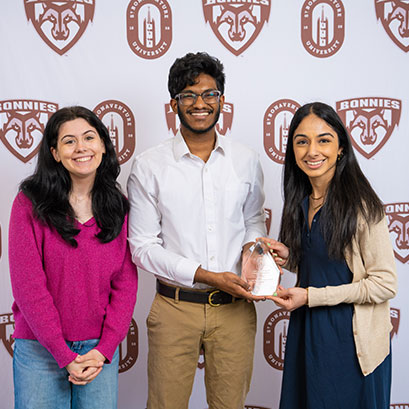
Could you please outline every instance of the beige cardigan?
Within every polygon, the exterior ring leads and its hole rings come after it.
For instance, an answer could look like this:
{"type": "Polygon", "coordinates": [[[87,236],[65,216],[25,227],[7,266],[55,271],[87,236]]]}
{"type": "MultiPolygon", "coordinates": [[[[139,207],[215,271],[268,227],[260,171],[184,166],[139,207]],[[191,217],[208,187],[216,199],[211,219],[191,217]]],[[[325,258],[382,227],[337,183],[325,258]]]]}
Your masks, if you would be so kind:
{"type": "Polygon", "coordinates": [[[353,331],[357,355],[362,372],[365,376],[373,372],[389,353],[390,343],[390,332],[392,328],[390,317],[389,300],[395,296],[397,291],[397,282],[396,269],[393,251],[390,240],[386,217],[378,223],[368,225],[362,218],[358,218],[358,228],[352,243],[352,248],[346,251],[345,258],[348,265],[353,274],[353,283],[336,286],[329,286],[321,288],[308,287],[308,307],[336,305],[342,303],[354,303],[353,331]]]}

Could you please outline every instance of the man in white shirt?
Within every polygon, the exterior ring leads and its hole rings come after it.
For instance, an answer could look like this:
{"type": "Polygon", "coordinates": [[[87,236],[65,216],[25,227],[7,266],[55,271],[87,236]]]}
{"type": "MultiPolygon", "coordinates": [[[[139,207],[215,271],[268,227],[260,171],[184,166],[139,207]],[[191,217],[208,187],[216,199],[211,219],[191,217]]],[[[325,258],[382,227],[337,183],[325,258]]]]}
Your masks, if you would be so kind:
{"type": "Polygon", "coordinates": [[[148,409],[187,409],[200,352],[204,349],[206,393],[209,409],[242,409],[251,382],[256,326],[256,314],[248,284],[240,278],[241,254],[247,250],[257,237],[265,236],[263,176],[257,154],[243,145],[216,132],[215,127],[224,102],[224,74],[221,62],[205,53],[189,54],[175,61],[170,70],[168,84],[173,112],[178,114],[181,124],[176,136],[145,152],[136,157],[128,182],[128,191],[131,208],[129,218],[129,240],[134,263],[157,277],[157,292],[147,320],[149,348],[148,359],[148,409]]]}

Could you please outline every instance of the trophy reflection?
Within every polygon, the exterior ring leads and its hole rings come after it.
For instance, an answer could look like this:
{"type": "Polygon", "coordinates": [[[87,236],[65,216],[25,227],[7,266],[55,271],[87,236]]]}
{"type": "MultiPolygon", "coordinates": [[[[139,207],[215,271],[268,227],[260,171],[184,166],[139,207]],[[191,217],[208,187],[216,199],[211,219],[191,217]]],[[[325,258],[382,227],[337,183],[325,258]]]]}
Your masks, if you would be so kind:
{"type": "Polygon", "coordinates": [[[272,295],[276,290],[278,283],[279,283],[280,271],[271,254],[267,245],[263,241],[258,241],[252,245],[244,256],[241,278],[249,284],[253,295],[260,296],[272,295]]]}

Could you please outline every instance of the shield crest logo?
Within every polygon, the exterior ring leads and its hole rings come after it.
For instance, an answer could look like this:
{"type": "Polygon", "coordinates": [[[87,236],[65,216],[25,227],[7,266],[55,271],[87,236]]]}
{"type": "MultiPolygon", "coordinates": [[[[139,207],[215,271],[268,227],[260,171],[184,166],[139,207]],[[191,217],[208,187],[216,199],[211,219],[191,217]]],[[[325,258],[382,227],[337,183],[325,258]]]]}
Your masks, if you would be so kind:
{"type": "Polygon", "coordinates": [[[363,156],[368,159],[374,156],[386,143],[391,136],[394,129],[399,123],[401,112],[401,101],[392,99],[375,97],[377,98],[357,98],[349,100],[340,101],[336,103],[336,109],[344,123],[352,139],[352,143],[356,150],[363,156]]]}
{"type": "Polygon", "coordinates": [[[388,219],[388,224],[394,249],[394,253],[396,258],[403,263],[409,262],[409,203],[393,203],[383,205],[388,219]]]}
{"type": "Polygon", "coordinates": [[[37,32],[46,44],[61,56],[76,44],[83,34],[87,27],[89,21],[93,19],[95,5],[93,0],[72,0],[68,1],[32,0],[25,0],[24,3],[27,19],[32,22],[37,32]]]}
{"type": "Polygon", "coordinates": [[[392,326],[393,327],[391,333],[391,339],[393,339],[394,335],[398,333],[400,321],[400,310],[395,308],[390,308],[390,314],[392,326]]]}
{"type": "Polygon", "coordinates": [[[165,114],[167,126],[169,131],[172,131],[173,134],[176,135],[179,125],[177,123],[176,119],[177,115],[174,113],[170,103],[165,103],[165,114]]]}
{"type": "Polygon", "coordinates": [[[345,12],[343,4],[341,0],[322,0],[314,1],[306,0],[303,5],[301,13],[301,36],[303,45],[307,52],[315,57],[322,58],[326,58],[331,56],[338,52],[344,42],[345,30],[345,12]]]}
{"type": "Polygon", "coordinates": [[[288,328],[290,316],[290,312],[283,309],[277,309],[268,316],[264,324],[263,339],[263,351],[266,361],[274,368],[278,370],[283,370],[284,364],[284,359],[288,328]]]}
{"type": "Polygon", "coordinates": [[[381,21],[384,28],[388,35],[396,45],[404,51],[409,52],[409,1],[399,0],[375,0],[375,6],[377,19],[381,21]]]}
{"type": "Polygon", "coordinates": [[[136,133],[135,118],[130,108],[123,102],[116,100],[106,100],[96,106],[93,111],[105,125],[108,129],[109,135],[114,146],[120,166],[125,163],[132,157],[135,150],[136,144],[136,133]]]}
{"type": "Polygon", "coordinates": [[[155,59],[164,55],[168,50],[172,42],[172,11],[169,3],[165,0],[143,0],[135,1],[131,0],[128,6],[127,13],[127,35],[128,45],[135,54],[144,59],[155,59]]]}
{"type": "Polygon", "coordinates": [[[5,314],[0,314],[0,338],[11,357],[13,356],[13,348],[14,340],[12,337],[14,330],[14,319],[12,313],[5,314]]]}
{"type": "Polygon", "coordinates": [[[246,50],[255,40],[260,33],[265,23],[269,18],[271,5],[269,0],[249,0],[244,4],[229,4],[223,0],[202,0],[203,9],[205,21],[209,23],[216,36],[223,45],[231,52],[237,56],[246,50]]]}
{"type": "MultiPolygon", "coordinates": [[[[233,103],[225,102],[221,111],[218,122],[216,125],[216,130],[222,135],[226,135],[227,131],[231,131],[233,121],[234,111],[234,107],[233,103]]],[[[170,104],[166,102],[164,106],[167,126],[169,131],[173,131],[172,132],[175,136],[179,127],[179,121],[178,116],[174,113],[170,104]]]]}
{"type": "Polygon", "coordinates": [[[2,101],[0,111],[0,139],[10,152],[20,160],[25,163],[32,159],[37,153],[39,149],[39,145],[47,122],[51,115],[58,110],[58,105],[50,102],[26,100],[13,100],[11,101],[2,101]]]}
{"type": "Polygon", "coordinates": [[[289,99],[282,99],[272,103],[267,109],[264,116],[263,126],[264,142],[264,148],[266,153],[270,158],[270,159],[279,164],[284,164],[285,153],[287,145],[288,134],[290,122],[296,111],[300,106],[296,101],[289,99]]]}
{"type": "Polygon", "coordinates": [[[119,353],[120,357],[119,364],[119,374],[127,371],[136,363],[138,356],[138,328],[136,323],[134,319],[132,318],[128,332],[126,337],[119,346],[119,353]]]}

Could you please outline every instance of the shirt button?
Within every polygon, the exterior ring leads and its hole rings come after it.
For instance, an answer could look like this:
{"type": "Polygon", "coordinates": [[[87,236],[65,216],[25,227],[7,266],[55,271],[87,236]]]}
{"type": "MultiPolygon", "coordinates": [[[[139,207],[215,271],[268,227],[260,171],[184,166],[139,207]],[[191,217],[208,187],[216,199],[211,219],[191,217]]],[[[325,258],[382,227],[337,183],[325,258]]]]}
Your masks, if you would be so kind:
{"type": "Polygon", "coordinates": [[[213,227],[212,226],[208,226],[208,230],[209,232],[213,231],[213,227]]]}
{"type": "Polygon", "coordinates": [[[213,256],[211,256],[210,259],[212,261],[214,261],[215,257],[213,256]]]}
{"type": "Polygon", "coordinates": [[[205,171],[206,174],[208,171],[208,169],[206,167],[204,171],[205,171]]]}

